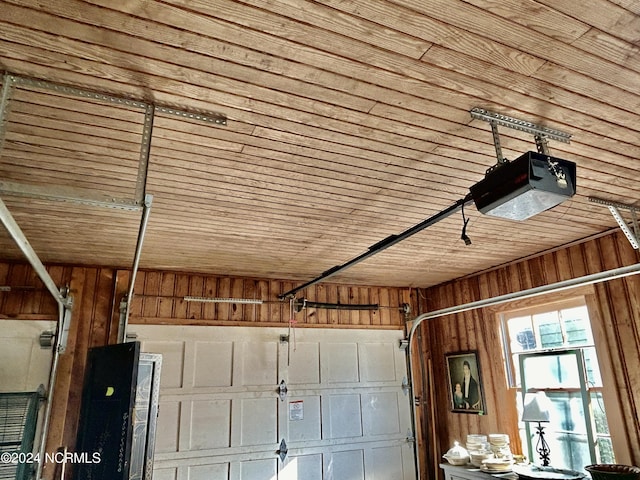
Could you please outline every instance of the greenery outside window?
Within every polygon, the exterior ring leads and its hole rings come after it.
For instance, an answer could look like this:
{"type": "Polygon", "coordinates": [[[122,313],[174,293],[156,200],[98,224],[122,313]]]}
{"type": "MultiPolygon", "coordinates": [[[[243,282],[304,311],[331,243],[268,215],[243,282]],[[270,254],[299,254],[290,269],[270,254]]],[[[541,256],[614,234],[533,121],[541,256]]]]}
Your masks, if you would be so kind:
{"type": "MultiPolygon", "coordinates": [[[[522,408],[523,386],[528,391],[544,391],[553,403],[552,419],[545,429],[547,441],[551,440],[551,466],[579,470],[591,463],[615,463],[611,440],[602,398],[603,389],[587,307],[581,297],[571,301],[501,314],[508,382],[518,391],[519,412],[522,408]]],[[[528,457],[537,464],[537,456],[531,447],[537,440],[528,425],[521,422],[520,429],[523,448],[528,447],[528,457]]]]}

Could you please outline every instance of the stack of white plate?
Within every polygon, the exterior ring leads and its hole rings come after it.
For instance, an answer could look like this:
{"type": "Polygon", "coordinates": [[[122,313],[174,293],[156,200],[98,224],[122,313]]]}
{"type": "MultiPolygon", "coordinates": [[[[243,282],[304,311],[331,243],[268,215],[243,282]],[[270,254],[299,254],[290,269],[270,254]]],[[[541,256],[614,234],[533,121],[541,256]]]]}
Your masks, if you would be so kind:
{"type": "Polygon", "coordinates": [[[509,445],[509,438],[508,434],[501,434],[489,434],[489,441],[491,450],[494,454],[496,458],[506,458],[510,460],[512,459],[512,456],[509,445]]]}
{"type": "Polygon", "coordinates": [[[467,450],[469,451],[470,461],[471,464],[477,467],[481,467],[483,460],[494,457],[494,455],[490,448],[490,444],[487,440],[487,435],[471,434],[467,435],[466,444],[467,450]]]}
{"type": "Polygon", "coordinates": [[[487,444],[487,436],[478,434],[468,434],[466,438],[466,446],[467,450],[479,451],[484,450],[487,444]]]}
{"type": "Polygon", "coordinates": [[[483,462],[488,459],[494,458],[494,454],[490,451],[469,451],[469,460],[472,465],[476,467],[482,467],[483,462]]]}
{"type": "Polygon", "coordinates": [[[483,461],[480,469],[485,472],[490,473],[497,473],[510,472],[512,469],[512,460],[503,459],[499,458],[490,458],[483,461]]]}

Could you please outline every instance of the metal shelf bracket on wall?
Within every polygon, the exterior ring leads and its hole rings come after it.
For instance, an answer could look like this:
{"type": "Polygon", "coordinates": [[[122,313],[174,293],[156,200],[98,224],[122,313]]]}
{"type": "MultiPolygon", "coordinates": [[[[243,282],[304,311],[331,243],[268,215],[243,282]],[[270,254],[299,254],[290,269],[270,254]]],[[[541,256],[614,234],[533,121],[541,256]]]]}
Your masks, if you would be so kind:
{"type": "Polygon", "coordinates": [[[634,249],[638,250],[640,247],[640,229],[638,219],[638,215],[639,208],[631,205],[610,201],[595,197],[589,197],[589,201],[606,206],[607,206],[614,218],[634,249]],[[619,210],[629,210],[631,217],[631,221],[627,222],[623,217],[619,210]],[[632,229],[628,226],[630,222],[632,229]]]}

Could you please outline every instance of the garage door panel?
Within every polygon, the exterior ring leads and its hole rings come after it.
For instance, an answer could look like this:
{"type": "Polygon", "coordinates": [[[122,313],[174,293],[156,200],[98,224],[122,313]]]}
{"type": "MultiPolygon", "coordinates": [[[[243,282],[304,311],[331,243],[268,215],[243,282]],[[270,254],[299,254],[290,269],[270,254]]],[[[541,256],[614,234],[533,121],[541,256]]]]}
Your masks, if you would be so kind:
{"type": "Polygon", "coordinates": [[[352,450],[350,451],[342,451],[330,453],[325,456],[325,475],[324,480],[364,480],[364,454],[363,450],[352,450]]]}
{"type": "Polygon", "coordinates": [[[233,346],[233,342],[211,342],[197,341],[194,345],[193,385],[195,388],[210,387],[230,387],[232,384],[233,346]]]}
{"type": "Polygon", "coordinates": [[[160,388],[181,388],[183,385],[183,379],[185,348],[185,341],[141,341],[141,347],[142,351],[162,354],[163,362],[161,377],[160,388]]]}
{"type": "Polygon", "coordinates": [[[321,348],[321,361],[322,383],[331,384],[348,383],[359,382],[358,343],[331,343],[323,344],[321,348]]]}
{"type": "Polygon", "coordinates": [[[177,480],[177,468],[162,468],[160,469],[154,468],[153,473],[153,480],[177,480]]]}
{"type": "Polygon", "coordinates": [[[323,412],[324,416],[323,422],[328,428],[325,429],[325,438],[332,439],[351,437],[362,437],[362,425],[360,399],[360,395],[356,394],[332,394],[323,398],[325,407],[323,412]]]}
{"type": "Polygon", "coordinates": [[[278,480],[323,480],[323,454],[313,454],[311,455],[304,455],[294,456],[287,458],[279,473],[278,480]]]}
{"type": "Polygon", "coordinates": [[[384,392],[380,393],[371,393],[363,394],[361,398],[362,404],[363,429],[364,435],[391,435],[401,433],[401,428],[399,414],[399,398],[397,393],[391,392],[384,392]]]}
{"type": "Polygon", "coordinates": [[[235,343],[234,356],[233,364],[239,366],[234,371],[234,385],[249,386],[274,386],[278,384],[278,343],[275,341],[270,341],[250,342],[242,341],[235,343]]]}
{"type": "Polygon", "coordinates": [[[155,451],[160,453],[173,452],[178,452],[180,428],[180,418],[181,402],[161,401],[159,405],[158,414],[157,429],[155,447],[155,451]]]}
{"type": "Polygon", "coordinates": [[[320,383],[320,344],[317,342],[296,342],[288,358],[289,363],[288,368],[288,383],[291,387],[303,384],[312,385],[316,385],[320,383]]]}
{"type": "Polygon", "coordinates": [[[56,331],[56,322],[45,321],[0,319],[0,392],[35,392],[41,384],[45,386],[48,382],[53,354],[53,350],[40,347],[39,338],[42,331],[56,331]]]}
{"type": "Polygon", "coordinates": [[[400,480],[405,478],[403,470],[404,470],[403,462],[402,447],[397,446],[393,447],[373,448],[365,453],[365,466],[367,473],[367,480],[386,480],[393,479],[400,480]]]}
{"type": "Polygon", "coordinates": [[[201,450],[218,448],[230,446],[231,430],[230,431],[231,419],[231,400],[200,400],[192,402],[191,413],[189,450],[201,450]]]}
{"type": "Polygon", "coordinates": [[[277,402],[280,400],[276,398],[257,398],[253,399],[241,399],[233,401],[234,417],[233,423],[234,427],[234,438],[232,438],[232,445],[247,446],[255,446],[263,444],[267,444],[274,445],[278,443],[277,424],[277,402]]]}
{"type": "Polygon", "coordinates": [[[272,460],[261,460],[245,461],[240,463],[240,480],[276,480],[278,467],[277,458],[272,460]]]}
{"type": "Polygon", "coordinates": [[[0,350],[0,376],[3,384],[0,388],[3,391],[26,391],[25,386],[29,368],[33,340],[26,338],[18,338],[4,344],[0,350]],[[10,390],[5,387],[5,385],[15,385],[17,388],[10,390]],[[25,361],[16,362],[16,359],[25,359],[25,361]]]}
{"type": "Polygon", "coordinates": [[[288,438],[290,442],[314,440],[320,440],[322,434],[321,421],[322,423],[321,402],[321,398],[320,395],[313,396],[290,397],[288,405],[289,411],[285,413],[288,415],[288,438]]]}
{"type": "MultiPolygon", "coordinates": [[[[224,464],[202,465],[187,467],[187,476],[188,480],[229,480],[229,463],[222,463],[224,464]]],[[[154,475],[154,480],[155,480],[155,473],[154,475]]]]}
{"type": "Polygon", "coordinates": [[[384,343],[364,343],[360,345],[359,354],[360,375],[363,382],[390,382],[397,381],[395,361],[396,352],[398,348],[396,344],[389,342],[384,343]]]}

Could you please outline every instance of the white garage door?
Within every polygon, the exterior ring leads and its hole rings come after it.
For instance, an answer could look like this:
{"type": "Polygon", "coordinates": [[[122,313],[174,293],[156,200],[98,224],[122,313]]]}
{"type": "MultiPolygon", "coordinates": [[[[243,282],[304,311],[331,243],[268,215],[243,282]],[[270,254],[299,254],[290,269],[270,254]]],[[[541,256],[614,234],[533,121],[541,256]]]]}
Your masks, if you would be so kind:
{"type": "Polygon", "coordinates": [[[46,321],[16,320],[0,320],[0,392],[36,392],[40,385],[48,386],[49,377],[53,355],[52,347],[45,349],[40,347],[39,338],[42,331],[54,331],[56,327],[56,322],[46,321]]]}
{"type": "Polygon", "coordinates": [[[405,353],[399,347],[402,331],[339,330],[307,328],[294,330],[288,343],[280,338],[288,333],[285,328],[146,326],[134,325],[131,329],[142,343],[143,351],[163,354],[158,434],[156,445],[154,480],[407,480],[415,478],[413,446],[407,439],[411,431],[410,403],[402,382],[406,379],[405,353]],[[284,381],[287,396],[280,396],[278,387],[284,381]]]}

